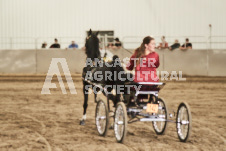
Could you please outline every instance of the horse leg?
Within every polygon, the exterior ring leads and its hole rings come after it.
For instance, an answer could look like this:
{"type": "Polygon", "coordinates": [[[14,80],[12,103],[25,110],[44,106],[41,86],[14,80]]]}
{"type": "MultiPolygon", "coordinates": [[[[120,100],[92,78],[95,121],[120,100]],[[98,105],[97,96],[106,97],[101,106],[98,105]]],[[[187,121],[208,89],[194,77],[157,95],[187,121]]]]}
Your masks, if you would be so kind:
{"type": "Polygon", "coordinates": [[[97,95],[94,91],[94,100],[96,104],[97,102],[97,95]]]}
{"type": "Polygon", "coordinates": [[[84,99],[83,110],[84,108],[83,112],[83,116],[80,122],[80,125],[85,125],[86,116],[86,112],[88,105],[88,94],[89,88],[87,91],[86,86],[87,85],[88,85],[84,80],[83,85],[83,89],[84,99]]]}

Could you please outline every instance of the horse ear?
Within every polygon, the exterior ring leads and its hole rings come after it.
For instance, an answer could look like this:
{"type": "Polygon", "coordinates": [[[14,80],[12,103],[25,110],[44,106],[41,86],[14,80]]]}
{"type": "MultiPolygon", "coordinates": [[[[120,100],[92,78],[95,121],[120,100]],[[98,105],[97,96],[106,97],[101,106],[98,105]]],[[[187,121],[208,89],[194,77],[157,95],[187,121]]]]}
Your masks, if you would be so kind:
{"type": "Polygon", "coordinates": [[[96,37],[99,33],[99,32],[98,30],[96,33],[96,37]]]}
{"type": "Polygon", "coordinates": [[[89,30],[88,35],[91,35],[92,34],[92,30],[90,28],[90,32],[89,30]]]}

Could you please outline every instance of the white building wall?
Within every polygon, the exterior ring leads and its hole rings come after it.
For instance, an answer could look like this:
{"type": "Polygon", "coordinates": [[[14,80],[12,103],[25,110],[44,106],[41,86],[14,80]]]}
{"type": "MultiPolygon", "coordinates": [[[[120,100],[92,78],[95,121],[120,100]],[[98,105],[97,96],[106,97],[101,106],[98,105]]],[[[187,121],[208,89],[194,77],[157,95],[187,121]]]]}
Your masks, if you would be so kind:
{"type": "MultiPolygon", "coordinates": [[[[59,41],[66,44],[63,48],[73,39],[79,42],[81,47],[84,40],[85,32],[91,28],[94,30],[115,30],[115,36],[126,42],[133,40],[124,37],[127,36],[141,36],[134,41],[138,42],[141,41],[143,36],[150,35],[157,36],[166,35],[166,39],[168,36],[168,41],[173,41],[175,37],[179,37],[180,43],[184,42],[184,36],[189,37],[191,42],[198,48],[199,46],[205,48],[206,44],[199,45],[194,42],[202,41],[206,41],[210,33],[209,24],[212,24],[212,35],[221,36],[226,36],[226,22],[225,18],[226,10],[226,0],[113,0],[115,1],[109,0],[0,0],[0,48],[27,48],[34,47],[35,39],[40,46],[43,41],[47,41],[49,45],[53,42],[53,37],[58,37],[59,41]],[[10,41],[16,44],[10,46],[10,41]],[[193,36],[205,36],[198,38],[193,36]],[[22,45],[16,43],[26,43],[22,45]],[[69,37],[67,38],[59,38],[60,37],[69,37]],[[8,38],[12,36],[12,40],[8,38]],[[24,37],[22,38],[14,38],[16,37],[24,37]]],[[[221,48],[226,46],[225,44],[220,43],[214,46],[221,48]]],[[[218,41],[222,41],[226,42],[226,38],[214,38],[218,41]]],[[[157,42],[159,41],[159,37],[156,38],[157,42]]],[[[139,46],[139,43],[134,44],[139,46]]]]}

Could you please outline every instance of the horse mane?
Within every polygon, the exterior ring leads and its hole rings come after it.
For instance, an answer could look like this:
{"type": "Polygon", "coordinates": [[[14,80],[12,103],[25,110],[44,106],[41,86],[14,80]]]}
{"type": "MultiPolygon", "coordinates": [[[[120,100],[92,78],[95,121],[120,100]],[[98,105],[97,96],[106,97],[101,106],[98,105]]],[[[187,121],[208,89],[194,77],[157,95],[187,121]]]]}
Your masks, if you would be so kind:
{"type": "Polygon", "coordinates": [[[88,34],[88,38],[87,36],[85,47],[86,47],[86,52],[87,58],[91,58],[91,60],[94,60],[94,58],[100,58],[99,42],[99,40],[97,36],[98,35],[98,31],[97,33],[92,33],[92,32],[91,28],[88,34]]]}

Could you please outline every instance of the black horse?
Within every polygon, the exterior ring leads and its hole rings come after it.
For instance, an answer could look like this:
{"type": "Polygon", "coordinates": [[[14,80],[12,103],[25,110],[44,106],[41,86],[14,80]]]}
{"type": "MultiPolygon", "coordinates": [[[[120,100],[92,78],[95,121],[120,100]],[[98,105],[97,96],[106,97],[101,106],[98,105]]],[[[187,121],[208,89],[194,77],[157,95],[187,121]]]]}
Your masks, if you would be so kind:
{"type": "MultiPolygon", "coordinates": [[[[105,90],[107,91],[102,91],[103,94],[108,97],[108,99],[113,101],[114,105],[118,102],[120,98],[120,94],[112,95],[111,92],[113,90],[113,86],[114,86],[121,85],[128,81],[128,76],[130,80],[132,76],[131,74],[127,75],[121,65],[118,56],[113,56],[112,61],[110,62],[106,62],[101,59],[99,47],[99,40],[97,36],[98,32],[93,34],[91,28],[86,39],[86,43],[85,43],[87,59],[86,60],[86,65],[83,69],[82,78],[83,76],[83,85],[84,101],[83,108],[84,108],[82,120],[80,121],[80,125],[85,125],[86,116],[86,112],[88,105],[88,92],[90,87],[90,85],[93,89],[97,84],[103,87],[108,86],[109,87],[105,90]],[[102,78],[93,78],[97,76],[99,72],[102,76],[102,78]],[[118,77],[118,76],[121,72],[120,77],[118,77]],[[127,80],[121,80],[122,78],[127,80]]],[[[97,102],[96,98],[97,96],[96,92],[95,94],[94,92],[94,98],[95,102],[97,102]]],[[[97,91],[101,89],[96,89],[97,91]]]]}

